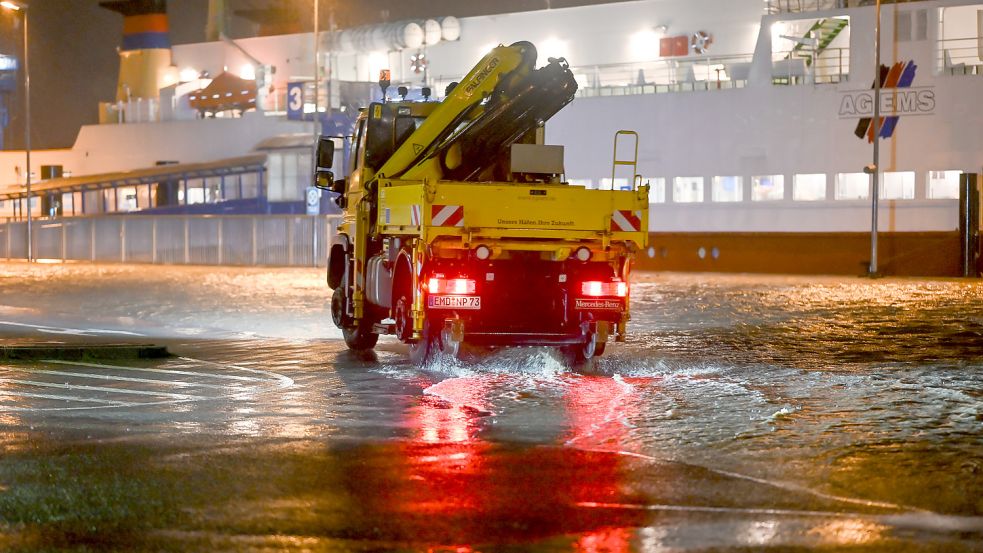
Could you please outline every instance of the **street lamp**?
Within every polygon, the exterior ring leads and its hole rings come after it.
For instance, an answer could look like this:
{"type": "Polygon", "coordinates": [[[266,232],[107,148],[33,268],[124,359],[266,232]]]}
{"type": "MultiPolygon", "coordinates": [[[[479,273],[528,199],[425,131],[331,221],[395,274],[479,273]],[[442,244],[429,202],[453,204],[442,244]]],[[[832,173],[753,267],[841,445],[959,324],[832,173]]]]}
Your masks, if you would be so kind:
{"type": "Polygon", "coordinates": [[[878,271],[877,247],[878,229],[878,219],[880,158],[879,154],[880,134],[881,129],[880,120],[881,68],[881,0],[876,0],[875,19],[875,67],[873,121],[873,163],[866,172],[871,173],[872,183],[872,217],[871,240],[871,257],[869,269],[869,276],[876,276],[878,271]]]}
{"type": "Polygon", "coordinates": [[[31,177],[31,120],[30,97],[30,79],[28,45],[28,4],[15,0],[1,0],[0,5],[4,9],[22,14],[23,20],[23,47],[25,102],[25,137],[26,169],[27,237],[27,262],[33,261],[32,243],[31,177]]]}

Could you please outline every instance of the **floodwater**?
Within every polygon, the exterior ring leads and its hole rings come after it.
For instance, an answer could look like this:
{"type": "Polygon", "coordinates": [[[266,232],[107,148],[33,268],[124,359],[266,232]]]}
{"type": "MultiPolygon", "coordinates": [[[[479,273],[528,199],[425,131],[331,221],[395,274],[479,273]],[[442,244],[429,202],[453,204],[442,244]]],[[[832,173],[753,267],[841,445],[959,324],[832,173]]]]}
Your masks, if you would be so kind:
{"type": "Polygon", "coordinates": [[[352,356],[331,324],[321,270],[0,264],[0,337],[6,343],[102,341],[166,343],[177,356],[166,360],[0,363],[0,549],[157,550],[699,551],[716,550],[983,551],[983,284],[976,281],[805,277],[640,274],[632,285],[633,315],[628,343],[613,345],[591,370],[571,371],[551,349],[509,349],[462,361],[439,359],[423,370],[409,366],[403,346],[384,338],[373,355],[352,356]]]}

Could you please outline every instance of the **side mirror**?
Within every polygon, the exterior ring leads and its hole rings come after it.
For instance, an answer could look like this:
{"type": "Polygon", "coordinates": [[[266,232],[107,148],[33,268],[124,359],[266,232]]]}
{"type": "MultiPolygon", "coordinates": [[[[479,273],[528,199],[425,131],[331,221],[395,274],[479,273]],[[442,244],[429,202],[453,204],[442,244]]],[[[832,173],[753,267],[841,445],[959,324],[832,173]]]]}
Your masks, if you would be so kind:
{"type": "Polygon", "coordinates": [[[331,169],[333,165],[334,152],[335,146],[333,138],[321,136],[318,141],[316,154],[317,166],[318,171],[325,169],[331,169]]]}
{"type": "Polygon", "coordinates": [[[335,192],[335,183],[333,171],[318,168],[315,173],[314,186],[318,189],[335,192]]]}

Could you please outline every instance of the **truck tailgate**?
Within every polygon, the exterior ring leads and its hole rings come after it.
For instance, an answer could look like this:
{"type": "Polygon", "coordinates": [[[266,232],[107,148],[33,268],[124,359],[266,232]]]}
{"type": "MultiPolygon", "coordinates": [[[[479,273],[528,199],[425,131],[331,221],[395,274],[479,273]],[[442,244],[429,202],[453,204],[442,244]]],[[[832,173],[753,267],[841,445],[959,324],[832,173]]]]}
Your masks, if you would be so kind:
{"type": "Polygon", "coordinates": [[[441,182],[429,185],[394,181],[380,190],[379,226],[420,226],[452,233],[465,231],[483,233],[497,230],[514,237],[531,230],[535,236],[542,236],[541,231],[565,231],[573,233],[610,234],[617,238],[639,241],[637,236],[616,236],[621,233],[648,234],[648,206],[647,189],[618,191],[592,190],[570,185],[536,185],[501,183],[475,183],[441,182]]]}

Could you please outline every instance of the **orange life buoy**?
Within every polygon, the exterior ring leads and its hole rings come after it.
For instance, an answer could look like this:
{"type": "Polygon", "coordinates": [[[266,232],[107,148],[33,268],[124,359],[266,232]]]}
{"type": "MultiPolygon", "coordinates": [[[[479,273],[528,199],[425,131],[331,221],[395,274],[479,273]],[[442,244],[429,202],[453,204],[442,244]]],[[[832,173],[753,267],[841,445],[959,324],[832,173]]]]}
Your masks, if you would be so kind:
{"type": "Polygon", "coordinates": [[[713,36],[706,32],[701,30],[693,34],[691,38],[691,45],[694,52],[698,54],[705,54],[713,42],[713,36]]]}

